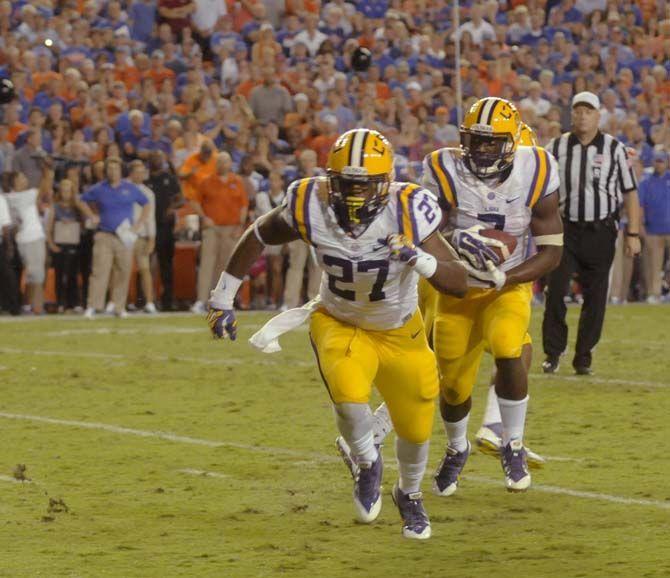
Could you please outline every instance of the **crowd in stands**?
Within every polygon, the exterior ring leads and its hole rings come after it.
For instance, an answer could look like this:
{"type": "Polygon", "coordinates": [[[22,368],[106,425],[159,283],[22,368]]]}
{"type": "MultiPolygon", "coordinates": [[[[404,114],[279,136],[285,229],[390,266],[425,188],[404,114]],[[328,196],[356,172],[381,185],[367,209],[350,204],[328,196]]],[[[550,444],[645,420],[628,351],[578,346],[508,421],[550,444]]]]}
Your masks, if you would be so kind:
{"type": "MultiPolygon", "coordinates": [[[[379,129],[395,146],[397,179],[420,181],[422,156],[439,147],[459,145],[456,75],[460,75],[464,110],[477,98],[490,95],[512,99],[543,144],[570,128],[571,95],[586,89],[602,96],[601,128],[629,146],[639,177],[646,227],[644,255],[639,264],[619,257],[612,289],[613,300],[644,299],[657,303],[668,289],[663,274],[670,241],[670,179],[667,153],[670,149],[670,3],[652,0],[493,0],[460,2],[460,27],[455,27],[453,2],[443,0],[0,0],[0,77],[12,81],[16,98],[0,107],[0,170],[4,194],[0,195],[0,293],[4,311],[43,313],[46,270],[55,269],[56,309],[124,314],[132,270],[138,270],[139,304],[150,312],[175,308],[173,288],[175,244],[200,242],[192,310],[204,311],[209,291],[247,222],[282,203],[285,187],[297,177],[322,174],[329,149],[338,134],[358,126],[379,129]],[[366,71],[353,70],[352,56],[360,46],[371,50],[372,64],[366,71]],[[461,67],[455,70],[456,42],[460,45],[461,67]]],[[[318,292],[319,273],[305,245],[298,243],[269,249],[252,271],[252,307],[294,306],[318,292]]]]}

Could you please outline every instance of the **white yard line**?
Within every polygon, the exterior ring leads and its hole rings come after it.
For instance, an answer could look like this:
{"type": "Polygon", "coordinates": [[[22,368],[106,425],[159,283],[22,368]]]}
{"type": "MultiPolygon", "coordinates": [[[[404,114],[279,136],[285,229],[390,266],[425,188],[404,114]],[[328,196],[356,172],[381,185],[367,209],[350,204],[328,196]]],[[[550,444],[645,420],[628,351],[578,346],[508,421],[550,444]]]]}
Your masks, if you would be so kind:
{"type": "MultiPolygon", "coordinates": [[[[163,355],[146,355],[136,356],[103,352],[83,351],[36,350],[5,347],[0,347],[0,353],[23,355],[56,356],[82,358],[92,358],[142,362],[147,361],[164,362],[168,361],[185,362],[207,365],[222,365],[226,366],[246,364],[255,365],[278,365],[283,362],[269,359],[270,354],[264,354],[252,363],[236,358],[209,358],[163,355]]],[[[290,365],[294,366],[305,367],[315,366],[314,362],[298,361],[291,361],[290,365]]],[[[273,356],[276,360],[281,358],[273,356]]],[[[225,348],[220,350],[225,353],[225,348]]]]}
{"type": "MultiPolygon", "coordinates": [[[[670,502],[656,500],[629,498],[596,492],[582,491],[555,486],[533,483],[531,487],[532,491],[537,491],[545,493],[570,496],[578,498],[609,502],[626,505],[635,505],[648,506],[661,509],[670,510],[670,502]]],[[[502,487],[503,483],[501,479],[497,479],[473,475],[463,475],[463,479],[474,482],[502,487]]]]}
{"type": "Polygon", "coordinates": [[[189,475],[204,477],[219,478],[224,479],[229,477],[226,474],[189,468],[177,470],[177,472],[189,475]]]}
{"type": "MultiPolygon", "coordinates": [[[[167,432],[142,430],[100,423],[58,419],[41,416],[0,412],[0,418],[26,421],[104,431],[117,434],[133,435],[146,438],[156,438],[178,443],[197,445],[214,448],[221,447],[226,447],[263,454],[292,456],[301,461],[308,459],[325,463],[336,463],[342,461],[338,457],[283,448],[211,440],[179,435],[167,432]]],[[[541,492],[597,501],[628,505],[635,505],[651,507],[658,509],[670,510],[670,503],[658,500],[638,499],[601,493],[576,490],[569,488],[539,484],[533,484],[533,490],[541,492]]],[[[502,486],[502,480],[473,475],[463,476],[467,480],[488,485],[502,486]]],[[[180,470],[184,473],[198,472],[198,475],[214,474],[214,472],[202,472],[198,470],[180,470]]],[[[10,481],[2,477],[2,481],[10,481]]]]}
{"type": "Polygon", "coordinates": [[[554,374],[534,373],[530,373],[529,377],[537,379],[542,379],[558,381],[562,380],[581,383],[585,385],[594,383],[599,384],[632,386],[637,387],[666,388],[670,387],[670,383],[664,382],[655,382],[639,380],[632,380],[613,378],[601,378],[593,376],[582,376],[554,374]]]}

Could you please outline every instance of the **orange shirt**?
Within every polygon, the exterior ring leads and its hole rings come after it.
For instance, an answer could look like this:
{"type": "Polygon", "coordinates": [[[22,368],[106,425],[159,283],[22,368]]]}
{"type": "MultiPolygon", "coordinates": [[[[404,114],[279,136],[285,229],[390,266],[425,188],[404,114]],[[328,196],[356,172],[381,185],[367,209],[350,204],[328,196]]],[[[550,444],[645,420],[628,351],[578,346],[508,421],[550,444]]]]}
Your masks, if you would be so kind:
{"type": "Polygon", "coordinates": [[[62,75],[54,71],[49,70],[43,73],[38,72],[32,73],[32,86],[36,91],[40,91],[47,85],[49,81],[54,80],[58,80],[62,79],[62,75]]]}
{"type": "Polygon", "coordinates": [[[244,211],[249,205],[248,196],[242,178],[235,174],[230,173],[224,178],[217,174],[213,174],[200,182],[197,199],[201,204],[204,214],[213,220],[216,225],[242,225],[241,221],[244,211]]]}
{"type": "Polygon", "coordinates": [[[11,125],[8,128],[8,132],[7,139],[13,144],[15,144],[17,139],[20,134],[27,130],[28,126],[24,124],[19,122],[11,125]]]}
{"type": "Polygon", "coordinates": [[[137,89],[141,83],[142,79],[142,75],[139,70],[139,69],[134,66],[122,66],[124,67],[116,66],[114,73],[114,79],[123,82],[127,90],[137,89]]]}
{"type": "Polygon", "coordinates": [[[216,155],[212,154],[207,162],[203,163],[200,158],[198,151],[186,158],[179,172],[180,175],[188,175],[193,171],[188,177],[181,180],[182,184],[182,190],[185,198],[197,200],[199,187],[202,181],[210,176],[215,174],[216,168],[216,155]]]}
{"type": "Polygon", "coordinates": [[[332,146],[337,139],[338,135],[329,136],[325,135],[319,135],[309,141],[309,148],[313,149],[317,154],[317,163],[319,167],[325,167],[327,162],[328,154],[332,146]]]}

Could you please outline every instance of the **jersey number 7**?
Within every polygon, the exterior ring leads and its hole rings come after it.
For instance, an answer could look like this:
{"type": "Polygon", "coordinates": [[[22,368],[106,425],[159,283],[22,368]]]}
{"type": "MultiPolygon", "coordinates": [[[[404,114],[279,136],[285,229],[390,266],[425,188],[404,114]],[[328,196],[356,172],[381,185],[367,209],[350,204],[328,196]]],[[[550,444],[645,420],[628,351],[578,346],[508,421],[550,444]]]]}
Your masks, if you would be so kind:
{"type": "MultiPolygon", "coordinates": [[[[356,294],[354,290],[341,288],[338,284],[353,284],[354,278],[354,263],[348,260],[328,255],[323,255],[323,261],[324,265],[341,269],[341,274],[335,275],[327,271],[329,288],[331,292],[338,296],[351,301],[356,300],[356,294]]],[[[369,260],[367,261],[361,261],[356,263],[356,272],[361,273],[377,270],[377,277],[368,296],[369,301],[373,302],[383,300],[386,296],[383,290],[384,285],[388,276],[389,264],[387,260],[369,260]]]]}

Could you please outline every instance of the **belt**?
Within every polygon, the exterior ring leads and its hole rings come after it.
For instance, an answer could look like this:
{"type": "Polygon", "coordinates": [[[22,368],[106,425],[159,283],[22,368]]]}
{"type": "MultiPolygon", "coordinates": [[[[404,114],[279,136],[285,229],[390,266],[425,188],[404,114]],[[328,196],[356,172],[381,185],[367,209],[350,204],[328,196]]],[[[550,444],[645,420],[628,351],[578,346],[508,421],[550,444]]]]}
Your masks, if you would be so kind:
{"type": "Polygon", "coordinates": [[[566,224],[581,230],[589,230],[596,231],[606,229],[616,229],[618,221],[614,216],[610,215],[604,219],[591,221],[567,221],[566,224]]]}

